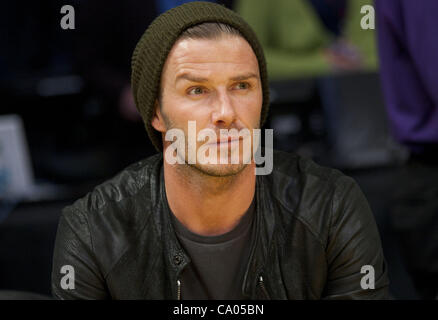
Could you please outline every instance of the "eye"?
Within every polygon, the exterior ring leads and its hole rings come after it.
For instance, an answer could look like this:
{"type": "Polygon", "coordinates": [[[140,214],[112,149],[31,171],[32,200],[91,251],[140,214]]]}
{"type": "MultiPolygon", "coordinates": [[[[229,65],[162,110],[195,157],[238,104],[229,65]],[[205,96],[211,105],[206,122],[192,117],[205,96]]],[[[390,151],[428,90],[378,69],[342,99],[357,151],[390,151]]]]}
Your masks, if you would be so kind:
{"type": "Polygon", "coordinates": [[[189,89],[188,94],[191,95],[200,95],[204,93],[205,93],[205,92],[204,88],[200,87],[193,87],[189,89]]]}
{"type": "Polygon", "coordinates": [[[247,82],[241,82],[237,83],[234,87],[235,89],[242,90],[248,89],[250,88],[250,84],[247,82]]]}

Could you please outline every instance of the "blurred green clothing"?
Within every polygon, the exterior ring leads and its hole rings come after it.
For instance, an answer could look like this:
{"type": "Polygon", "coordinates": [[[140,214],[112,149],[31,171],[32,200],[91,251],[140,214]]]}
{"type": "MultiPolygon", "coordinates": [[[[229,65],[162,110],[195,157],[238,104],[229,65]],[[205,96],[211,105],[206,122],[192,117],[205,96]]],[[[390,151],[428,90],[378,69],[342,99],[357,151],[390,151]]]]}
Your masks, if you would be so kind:
{"type": "MultiPolygon", "coordinates": [[[[305,0],[235,0],[235,10],[252,26],[264,48],[267,62],[268,72],[270,79],[275,79],[322,75],[332,72],[332,67],[324,55],[324,49],[328,48],[335,40],[334,35],[325,28],[318,15],[309,1],[305,0]]],[[[375,30],[362,30],[360,23],[362,18],[361,7],[368,4],[372,6],[373,0],[350,0],[347,4],[342,37],[358,49],[363,57],[363,69],[367,71],[373,71],[377,69],[377,57],[375,39],[375,30]]]]}

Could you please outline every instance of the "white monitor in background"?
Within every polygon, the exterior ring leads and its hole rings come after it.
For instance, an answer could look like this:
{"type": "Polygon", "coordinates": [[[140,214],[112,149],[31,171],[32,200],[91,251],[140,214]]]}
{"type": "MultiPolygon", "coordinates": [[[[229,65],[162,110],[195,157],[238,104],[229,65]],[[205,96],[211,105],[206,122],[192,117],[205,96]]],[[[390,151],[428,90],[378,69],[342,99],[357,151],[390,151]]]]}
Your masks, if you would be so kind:
{"type": "Polygon", "coordinates": [[[4,115],[0,117],[0,199],[16,199],[27,198],[32,194],[34,187],[34,179],[31,161],[29,154],[27,142],[23,125],[21,118],[17,115],[4,115]]]}

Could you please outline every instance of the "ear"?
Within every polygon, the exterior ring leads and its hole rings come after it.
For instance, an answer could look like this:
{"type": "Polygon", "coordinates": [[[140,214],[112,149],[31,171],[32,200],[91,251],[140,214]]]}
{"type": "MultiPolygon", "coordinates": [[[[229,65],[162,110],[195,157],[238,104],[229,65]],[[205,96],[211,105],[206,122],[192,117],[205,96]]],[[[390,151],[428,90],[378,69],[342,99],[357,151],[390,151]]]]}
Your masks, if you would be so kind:
{"type": "Polygon", "coordinates": [[[154,110],[154,114],[151,120],[151,124],[154,129],[158,131],[163,133],[166,132],[166,128],[165,123],[163,117],[161,113],[160,106],[158,100],[155,100],[154,110]]]}

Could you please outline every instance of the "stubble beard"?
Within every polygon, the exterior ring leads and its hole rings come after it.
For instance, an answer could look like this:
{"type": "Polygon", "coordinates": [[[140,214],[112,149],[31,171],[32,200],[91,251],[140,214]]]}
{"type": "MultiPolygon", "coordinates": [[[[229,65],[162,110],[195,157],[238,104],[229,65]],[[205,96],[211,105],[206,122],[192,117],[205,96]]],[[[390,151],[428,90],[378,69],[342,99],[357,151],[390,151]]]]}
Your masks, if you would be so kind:
{"type": "MultiPolygon", "coordinates": [[[[225,178],[229,178],[234,177],[241,173],[249,165],[242,160],[243,157],[240,149],[239,151],[239,163],[235,164],[231,163],[230,156],[231,152],[228,149],[228,162],[225,164],[217,163],[219,164],[202,164],[197,161],[194,164],[188,163],[188,134],[184,129],[185,143],[185,159],[183,159],[184,163],[182,164],[175,164],[181,168],[178,169],[186,174],[184,175],[189,175],[189,172],[199,174],[205,177],[225,178]]],[[[169,118],[162,112],[163,119],[165,123],[167,130],[177,128],[169,118]]],[[[219,154],[217,158],[219,163],[220,158],[219,154]]],[[[194,151],[197,153],[198,149],[194,151]]]]}
{"type": "Polygon", "coordinates": [[[233,164],[198,164],[200,163],[193,164],[189,164],[185,161],[185,165],[186,165],[204,175],[212,177],[231,177],[237,175],[243,171],[248,165],[243,163],[233,164]]]}

